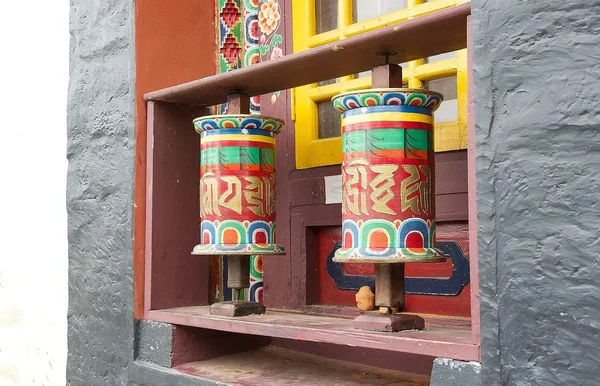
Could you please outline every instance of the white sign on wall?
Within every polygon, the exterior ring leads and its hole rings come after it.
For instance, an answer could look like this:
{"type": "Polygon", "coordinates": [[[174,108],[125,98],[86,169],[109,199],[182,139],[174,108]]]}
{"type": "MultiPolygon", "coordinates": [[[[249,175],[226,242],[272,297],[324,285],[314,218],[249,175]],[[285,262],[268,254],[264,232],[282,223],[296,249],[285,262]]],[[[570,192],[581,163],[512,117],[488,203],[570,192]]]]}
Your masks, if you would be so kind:
{"type": "Polygon", "coordinates": [[[342,182],[341,175],[337,175],[331,176],[324,177],[325,183],[325,204],[337,204],[342,202],[342,182]]]}

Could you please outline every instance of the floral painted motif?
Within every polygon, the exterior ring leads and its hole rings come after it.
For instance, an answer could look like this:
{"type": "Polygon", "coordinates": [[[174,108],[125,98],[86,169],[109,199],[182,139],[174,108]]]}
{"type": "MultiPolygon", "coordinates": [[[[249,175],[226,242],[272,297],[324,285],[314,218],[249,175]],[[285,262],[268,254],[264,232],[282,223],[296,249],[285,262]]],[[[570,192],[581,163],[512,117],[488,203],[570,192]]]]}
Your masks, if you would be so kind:
{"type": "Polygon", "coordinates": [[[283,56],[283,51],[281,48],[277,47],[274,47],[271,53],[271,60],[278,58],[283,56]]]}
{"type": "Polygon", "coordinates": [[[259,13],[259,24],[261,32],[262,32],[268,35],[272,33],[277,27],[280,19],[279,5],[276,1],[272,0],[268,0],[261,5],[259,13]]]}
{"type": "MultiPolygon", "coordinates": [[[[259,41],[260,61],[264,61],[276,59],[284,56],[284,50],[279,46],[283,44],[283,35],[276,33],[281,24],[281,15],[278,0],[260,0],[261,2],[260,9],[258,15],[258,20],[261,36],[260,34],[259,41]]],[[[279,91],[272,94],[271,99],[271,103],[274,104],[280,95],[279,91]]]]}

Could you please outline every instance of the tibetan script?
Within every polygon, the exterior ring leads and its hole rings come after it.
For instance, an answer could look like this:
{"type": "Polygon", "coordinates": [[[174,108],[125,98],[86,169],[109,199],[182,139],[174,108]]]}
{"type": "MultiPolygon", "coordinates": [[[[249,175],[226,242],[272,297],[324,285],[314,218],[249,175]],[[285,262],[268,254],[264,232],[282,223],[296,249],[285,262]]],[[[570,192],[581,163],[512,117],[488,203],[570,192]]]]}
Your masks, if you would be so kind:
{"type": "Polygon", "coordinates": [[[398,210],[403,212],[409,210],[416,214],[430,215],[432,211],[431,172],[430,167],[426,165],[370,164],[365,159],[356,159],[342,167],[342,185],[344,193],[342,197],[342,211],[343,215],[352,214],[358,216],[379,213],[387,215],[397,215],[398,210]],[[402,179],[399,174],[399,168],[409,175],[402,179]]]}
{"type": "Polygon", "coordinates": [[[200,209],[202,217],[209,215],[222,216],[222,209],[228,209],[238,214],[242,214],[243,208],[246,208],[255,214],[262,217],[271,215],[275,213],[276,197],[275,175],[273,174],[267,177],[249,176],[243,176],[243,179],[234,175],[216,175],[211,172],[207,172],[202,177],[200,181],[200,209]]]}

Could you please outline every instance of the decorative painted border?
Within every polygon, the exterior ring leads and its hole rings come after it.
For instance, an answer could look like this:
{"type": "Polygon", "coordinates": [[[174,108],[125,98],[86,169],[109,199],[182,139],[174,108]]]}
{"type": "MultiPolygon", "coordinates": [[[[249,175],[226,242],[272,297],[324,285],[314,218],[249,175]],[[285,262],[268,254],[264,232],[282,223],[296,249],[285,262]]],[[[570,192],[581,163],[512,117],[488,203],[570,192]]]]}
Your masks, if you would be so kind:
{"type": "Polygon", "coordinates": [[[276,134],[279,133],[284,125],[283,121],[277,118],[265,116],[230,114],[232,115],[221,115],[205,116],[194,119],[194,128],[199,133],[205,132],[209,130],[228,129],[255,130],[262,130],[269,131],[276,134]]]}
{"type": "MultiPolygon", "coordinates": [[[[285,254],[284,248],[276,244],[200,244],[195,246],[192,253],[194,255],[223,255],[234,254],[238,255],[275,254],[285,254]]],[[[251,260],[251,266],[254,264],[251,260]]]]}
{"type": "Polygon", "coordinates": [[[435,111],[439,106],[443,100],[443,96],[435,92],[419,89],[370,89],[362,91],[351,92],[339,94],[332,98],[333,105],[339,112],[343,113],[349,110],[365,107],[379,106],[402,105],[420,107],[425,107],[435,111]]]}
{"type": "Polygon", "coordinates": [[[412,218],[401,222],[397,221],[393,223],[382,219],[374,219],[363,221],[343,220],[342,231],[344,247],[337,250],[333,261],[338,262],[429,262],[443,260],[444,253],[435,247],[435,221],[425,221],[419,218],[412,218]],[[386,233],[391,244],[384,248],[370,247],[369,237],[377,231],[386,233]],[[408,235],[418,233],[423,241],[422,247],[408,247],[405,242],[408,235]]]}
{"type": "MultiPolygon", "coordinates": [[[[443,278],[429,277],[425,278],[417,277],[407,277],[404,279],[405,285],[405,290],[407,294],[431,295],[446,296],[457,296],[470,281],[470,271],[469,260],[460,246],[456,241],[438,241],[438,247],[452,262],[453,269],[452,274],[449,278],[443,278]]],[[[338,242],[333,247],[327,258],[327,271],[329,275],[334,281],[338,289],[344,290],[357,291],[363,286],[368,286],[375,292],[375,280],[374,276],[357,275],[348,275],[343,271],[342,263],[336,262],[333,259],[336,253],[341,247],[342,243],[338,242]]]]}

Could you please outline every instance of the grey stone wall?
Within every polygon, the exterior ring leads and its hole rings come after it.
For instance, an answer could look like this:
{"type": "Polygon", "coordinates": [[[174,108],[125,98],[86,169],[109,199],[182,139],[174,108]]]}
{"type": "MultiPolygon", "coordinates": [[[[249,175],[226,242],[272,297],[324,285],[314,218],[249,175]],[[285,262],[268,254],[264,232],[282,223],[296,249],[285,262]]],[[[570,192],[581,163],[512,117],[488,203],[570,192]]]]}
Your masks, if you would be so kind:
{"type": "Polygon", "coordinates": [[[482,386],[481,377],[481,364],[477,362],[468,362],[442,358],[436,358],[434,361],[431,377],[430,386],[482,386]]]}
{"type": "Polygon", "coordinates": [[[477,142],[477,196],[479,231],[478,237],[481,290],[483,385],[600,385],[600,274],[600,172],[600,1],[550,0],[520,1],[473,0],[474,69],[477,142]]]}
{"type": "Polygon", "coordinates": [[[134,144],[134,95],[133,2],[129,0],[72,0],[70,19],[71,48],[70,53],[70,81],[68,93],[68,145],[67,154],[69,162],[67,186],[68,231],[69,241],[69,295],[67,384],[72,385],[123,385],[127,383],[127,369],[133,357],[132,211],[134,144]]]}

